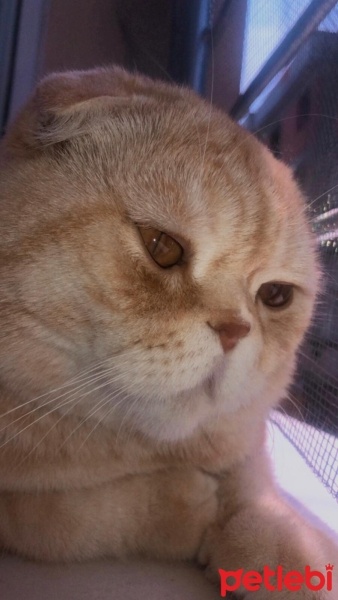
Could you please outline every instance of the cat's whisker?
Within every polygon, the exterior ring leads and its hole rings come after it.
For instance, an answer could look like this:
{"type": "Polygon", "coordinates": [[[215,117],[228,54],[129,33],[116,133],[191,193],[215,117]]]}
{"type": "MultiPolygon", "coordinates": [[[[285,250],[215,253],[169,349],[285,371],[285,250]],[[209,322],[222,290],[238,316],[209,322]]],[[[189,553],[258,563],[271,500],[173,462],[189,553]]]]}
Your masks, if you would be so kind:
{"type": "MultiPolygon", "coordinates": [[[[332,294],[332,292],[328,290],[325,289],[325,287],[328,287],[329,283],[333,284],[335,290],[336,281],[335,277],[328,272],[324,270],[323,275],[324,289],[321,295],[325,298],[327,297],[330,298],[332,294]]],[[[324,301],[319,298],[317,303],[315,304],[317,305],[324,302],[324,301]]]]}
{"type": "MultiPolygon", "coordinates": [[[[142,398],[142,406],[143,412],[147,414],[149,417],[148,406],[152,404],[151,403],[151,399],[148,397],[144,398],[142,398]]],[[[133,435],[135,435],[135,428],[129,426],[129,430],[128,435],[126,439],[126,444],[128,444],[131,440],[133,435]]],[[[139,398],[136,397],[134,402],[132,406],[132,410],[139,399],[139,398]]],[[[138,394],[144,390],[144,384],[142,387],[138,389],[138,394]]],[[[123,423],[122,421],[120,430],[122,431],[122,427],[123,423]]],[[[117,441],[118,439],[118,434],[117,436],[117,441]]]]}
{"type": "MultiPolygon", "coordinates": [[[[132,412],[134,407],[137,403],[139,400],[140,393],[144,388],[144,382],[140,381],[137,389],[137,393],[134,400],[132,401],[121,422],[118,430],[116,436],[116,443],[118,444],[119,437],[121,433],[123,430],[123,426],[126,421],[132,412]]],[[[148,402],[148,398],[144,399],[143,397],[143,410],[146,410],[146,407],[148,402]]]]}
{"type": "Polygon", "coordinates": [[[273,451],[275,447],[275,429],[273,425],[273,419],[271,419],[271,415],[270,414],[270,418],[267,419],[266,424],[267,439],[266,442],[267,446],[269,443],[271,448],[273,451]]]}
{"type": "Polygon", "coordinates": [[[287,117],[280,118],[274,121],[272,121],[258,129],[252,132],[254,136],[273,126],[291,120],[298,119],[301,117],[312,117],[310,118],[317,117],[323,119],[323,118],[335,121],[338,121],[338,118],[322,113],[303,113],[303,114],[287,116],[287,117]]]}
{"type": "Polygon", "coordinates": [[[29,429],[48,416],[54,412],[55,412],[64,406],[75,400],[76,399],[72,400],[68,400],[58,405],[51,410],[37,418],[33,421],[8,438],[5,442],[0,445],[0,449],[2,448],[15,439],[25,431],[29,429]]]}
{"type": "MultiPolygon", "coordinates": [[[[0,419],[28,405],[56,392],[72,386],[75,383],[80,383],[80,386],[67,391],[39,406],[41,407],[46,405],[63,397],[68,393],[77,391],[86,385],[96,380],[93,375],[87,376],[88,370],[85,377],[81,377],[73,378],[63,385],[57,388],[51,390],[20,404],[0,415],[0,419]]],[[[98,377],[103,377],[118,367],[115,365],[112,366],[98,374],[98,377]]],[[[135,357],[135,354],[131,352],[126,352],[127,358],[125,364],[130,364],[130,359],[135,357]]],[[[89,371],[93,371],[99,368],[102,363],[98,363],[98,365],[89,371]]],[[[103,362],[111,361],[113,357],[110,357],[103,362]]],[[[142,357],[144,352],[140,349],[139,353],[142,357]]],[[[124,363],[119,362],[119,366],[123,366],[124,363]]],[[[25,416],[31,413],[25,413],[25,416]]]]}
{"type": "MultiPolygon", "coordinates": [[[[72,394],[75,398],[71,397],[66,400],[49,411],[48,411],[23,428],[18,432],[17,432],[2,444],[0,445],[0,449],[14,439],[19,435],[34,425],[54,412],[67,405],[72,402],[75,402],[76,398],[76,394],[72,394]]],[[[82,401],[83,398],[104,387],[111,384],[114,380],[108,380],[108,381],[81,395],[81,396],[76,402],[76,404],[82,401]]],[[[14,421],[1,430],[2,431],[17,421],[14,421]]],[[[30,412],[35,412],[35,411],[42,407],[40,406],[30,412]]],[[[123,377],[122,373],[119,377],[123,377]]],[[[25,417],[29,416],[26,413],[25,417]]],[[[115,381],[118,379],[115,377],[115,381]]]]}
{"type": "MultiPolygon", "coordinates": [[[[81,398],[80,398],[72,404],[70,406],[67,410],[62,413],[59,419],[55,422],[53,424],[42,437],[32,449],[24,457],[16,466],[16,468],[18,468],[40,447],[42,443],[58,425],[69,413],[81,400],[81,398]]],[[[67,403],[65,403],[61,406],[63,406],[67,403]]],[[[55,409],[59,408],[61,407],[58,407],[55,409]]]]}
{"type": "MultiPolygon", "coordinates": [[[[60,417],[47,431],[42,437],[39,441],[22,460],[15,466],[18,468],[40,447],[42,443],[76,405],[83,399],[81,397],[63,413],[60,417]]],[[[61,445],[59,446],[58,451],[60,451],[65,444],[80,427],[82,425],[96,412],[100,409],[101,405],[103,406],[110,401],[114,394],[110,394],[108,397],[101,400],[95,405],[94,409],[89,414],[67,437],[61,445]]]]}
{"type": "MultiPolygon", "coordinates": [[[[139,49],[147,58],[151,60],[156,67],[163,73],[170,82],[176,85],[177,85],[177,83],[166,69],[160,63],[156,58],[141,45],[140,44],[139,49]]],[[[202,145],[200,133],[198,126],[197,120],[193,112],[192,114],[193,118],[197,135],[199,142],[200,159],[201,157],[202,159],[202,155],[201,151],[202,145]]]]}
{"type": "MultiPolygon", "coordinates": [[[[113,406],[109,407],[105,414],[99,419],[98,419],[93,427],[84,439],[76,450],[78,454],[82,449],[91,436],[93,435],[96,430],[104,421],[107,416],[112,412],[114,412],[114,410],[122,401],[123,403],[123,398],[118,404],[113,406]]],[[[100,408],[102,409],[109,401],[109,399],[108,399],[105,404],[103,404],[100,408]]]]}
{"type": "MultiPolygon", "coordinates": [[[[298,420],[300,420],[303,424],[305,421],[304,416],[299,406],[298,401],[292,394],[290,391],[289,391],[286,397],[286,398],[290,403],[299,415],[298,420]]],[[[283,413],[284,411],[285,416],[289,416],[286,410],[283,406],[280,405],[279,408],[283,413]]]]}
{"type": "MultiPolygon", "coordinates": [[[[338,118],[334,117],[330,115],[319,113],[307,113],[303,115],[294,115],[282,118],[275,121],[269,123],[251,133],[256,136],[257,134],[262,133],[266,129],[274,125],[277,125],[286,121],[301,117],[302,116],[323,118],[338,122],[338,118]]],[[[318,200],[326,195],[338,187],[338,184],[336,184],[310,201],[306,203],[302,210],[306,213],[310,211],[312,207],[318,200]]],[[[236,146],[236,151],[244,144],[247,142],[244,138],[243,141],[236,146]]],[[[313,216],[310,215],[310,221],[312,221],[313,216]]]]}
{"type": "MultiPolygon", "coordinates": [[[[80,422],[65,439],[58,449],[61,450],[62,448],[76,432],[99,410],[104,407],[107,403],[112,401],[119,397],[128,389],[128,385],[126,385],[121,388],[112,392],[106,397],[97,402],[93,408],[80,422]]],[[[122,398],[114,407],[114,408],[118,406],[123,402],[124,398],[122,398]]]]}
{"type": "MultiPolygon", "coordinates": [[[[70,399],[78,394],[82,389],[87,387],[91,384],[106,378],[111,370],[107,370],[96,377],[92,377],[86,382],[77,387],[67,391],[60,395],[45,402],[26,412],[22,415],[13,420],[8,424],[4,427],[0,429],[0,433],[8,427],[21,420],[27,417],[37,411],[63,398],[68,396],[68,399],[70,399]]],[[[0,417],[4,417],[14,411],[8,411],[7,413],[3,413],[0,417]]],[[[30,401],[16,408],[21,408],[27,404],[28,404],[32,401],[30,401]]],[[[94,390],[92,389],[86,394],[91,393],[98,388],[94,388],[94,390]]],[[[114,380],[109,379],[112,383],[114,380]]],[[[84,395],[80,396],[84,398],[84,395]]]]}
{"type": "MultiPolygon", "coordinates": [[[[136,394],[136,396],[131,403],[128,409],[123,417],[116,435],[116,442],[118,445],[119,437],[123,430],[123,426],[126,421],[131,414],[135,406],[139,400],[139,398],[136,394]]],[[[147,400],[143,405],[143,409],[145,409],[147,404],[147,400]]],[[[140,387],[139,390],[137,391],[140,391],[140,387]]]]}
{"type": "Polygon", "coordinates": [[[311,208],[313,204],[323,197],[331,192],[338,187],[338,184],[335,184],[335,185],[330,188],[329,188],[319,195],[317,196],[308,203],[307,208],[311,208]]]}
{"type": "MultiPolygon", "coordinates": [[[[115,411],[118,406],[123,402],[125,398],[124,397],[116,404],[115,404],[109,408],[105,414],[97,421],[95,425],[90,431],[86,437],[82,442],[77,450],[78,453],[83,447],[100,424],[102,424],[104,421],[108,416],[110,414],[115,411]]],[[[105,405],[106,404],[111,401],[112,396],[110,396],[106,401],[100,408],[102,409],[105,405]]],[[[120,394],[117,394],[117,398],[118,396],[120,394]]],[[[115,401],[115,397],[113,397],[114,399],[115,401]]]]}
{"type": "MultiPolygon", "coordinates": [[[[324,348],[326,344],[325,339],[323,339],[323,337],[319,335],[314,331],[312,330],[309,335],[309,339],[310,338],[313,340],[317,340],[322,348],[324,348]]],[[[337,342],[332,341],[333,346],[337,346],[337,342]]],[[[328,343],[330,343],[329,340],[328,343]]]]}
{"type": "Polygon", "coordinates": [[[338,379],[334,374],[327,371],[321,364],[319,360],[317,361],[307,355],[300,350],[298,353],[304,360],[308,362],[313,366],[322,374],[326,376],[332,381],[338,384],[338,379]]]}

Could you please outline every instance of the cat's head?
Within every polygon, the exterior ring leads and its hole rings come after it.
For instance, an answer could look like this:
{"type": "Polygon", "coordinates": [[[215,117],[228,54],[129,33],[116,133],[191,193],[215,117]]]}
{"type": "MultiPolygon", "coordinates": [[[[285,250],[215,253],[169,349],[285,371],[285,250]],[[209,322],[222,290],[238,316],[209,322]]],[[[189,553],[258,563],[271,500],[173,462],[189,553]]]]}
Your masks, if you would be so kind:
{"type": "Polygon", "coordinates": [[[0,239],[2,292],[0,356],[0,377],[5,389],[22,402],[58,388],[76,377],[77,393],[61,408],[112,424],[132,427],[156,439],[182,439],[210,418],[223,413],[231,417],[244,407],[272,406],[284,394],[294,370],[295,354],[311,319],[319,278],[313,242],[304,213],[304,201],[287,167],[277,160],[257,141],[190,91],[129,75],[118,69],[54,75],[44,80],[5,138],[2,155],[0,218],[0,239]]]}

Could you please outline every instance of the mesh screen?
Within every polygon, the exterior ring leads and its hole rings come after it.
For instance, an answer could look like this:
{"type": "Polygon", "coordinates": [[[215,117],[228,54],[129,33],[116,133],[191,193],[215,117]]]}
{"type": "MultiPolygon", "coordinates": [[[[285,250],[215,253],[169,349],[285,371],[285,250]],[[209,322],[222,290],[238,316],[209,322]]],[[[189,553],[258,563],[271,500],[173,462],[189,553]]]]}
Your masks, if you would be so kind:
{"type": "Polygon", "coordinates": [[[335,436],[323,431],[280,412],[274,411],[271,419],[279,428],[282,432],[297,449],[306,462],[323,482],[325,486],[337,500],[338,496],[337,460],[338,444],[338,440],[335,436]]]}
{"type": "MultiPolygon", "coordinates": [[[[325,17],[317,29],[309,33],[307,40],[290,63],[275,79],[267,93],[263,93],[251,106],[251,129],[259,131],[258,136],[280,157],[291,165],[308,199],[308,208],[318,243],[324,274],[323,291],[312,327],[299,353],[298,372],[295,383],[279,411],[273,414],[272,419],[295,446],[334,496],[338,499],[338,213],[338,2],[325,17]]],[[[243,81],[248,85],[310,2],[289,0],[248,0],[243,81]],[[267,31],[271,21],[270,38],[261,34],[265,27],[267,31]],[[249,17],[254,5],[254,17],[249,17]]]]}

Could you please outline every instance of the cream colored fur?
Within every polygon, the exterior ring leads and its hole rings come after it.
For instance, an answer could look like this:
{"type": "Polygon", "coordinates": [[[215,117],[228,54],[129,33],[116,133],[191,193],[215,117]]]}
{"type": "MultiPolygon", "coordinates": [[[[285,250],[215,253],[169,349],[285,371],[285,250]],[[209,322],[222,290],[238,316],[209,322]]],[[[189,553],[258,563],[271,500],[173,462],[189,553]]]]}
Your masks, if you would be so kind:
{"type": "MultiPolygon", "coordinates": [[[[286,393],[294,372],[298,347],[311,319],[320,278],[313,242],[305,215],[304,201],[288,169],[247,133],[187,90],[155,82],[115,69],[59,74],[45,78],[4,139],[1,157],[0,242],[1,299],[0,314],[0,543],[9,550],[39,560],[76,560],[106,555],[117,557],[139,554],[171,559],[196,559],[207,565],[210,577],[216,577],[217,569],[261,569],[265,564],[303,570],[306,563],[323,571],[327,562],[338,564],[337,550],[325,535],[312,527],[278,496],[264,449],[265,423],[270,410],[286,393]],[[174,237],[184,247],[184,263],[162,270],[147,253],[137,227],[151,226],[174,237]],[[262,304],[257,295],[261,285],[274,280],[294,285],[294,299],[287,308],[272,310],[262,304]],[[223,350],[217,330],[223,323],[245,321],[252,329],[230,351],[223,350]]],[[[325,600],[333,595],[305,592],[297,598],[325,600]]],[[[271,597],[263,589],[254,596],[259,600],[271,597]]],[[[292,592],[279,592],[280,600],[288,599],[292,592]]]]}

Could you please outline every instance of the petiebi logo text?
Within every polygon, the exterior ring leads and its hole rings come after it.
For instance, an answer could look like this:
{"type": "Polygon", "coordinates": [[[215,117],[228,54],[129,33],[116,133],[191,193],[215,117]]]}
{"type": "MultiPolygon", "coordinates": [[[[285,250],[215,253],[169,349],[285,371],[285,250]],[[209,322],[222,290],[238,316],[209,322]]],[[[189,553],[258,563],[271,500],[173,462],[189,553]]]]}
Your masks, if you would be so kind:
{"type": "Polygon", "coordinates": [[[232,592],[241,588],[247,591],[257,591],[264,587],[269,591],[281,591],[285,590],[294,591],[298,591],[305,587],[313,591],[319,591],[325,589],[332,592],[332,572],[335,565],[327,564],[325,568],[327,573],[315,570],[312,570],[310,566],[306,566],[304,572],[295,570],[289,571],[284,571],[282,566],[279,566],[274,570],[265,565],[262,572],[252,570],[245,572],[243,568],[235,571],[227,571],[223,569],[218,570],[220,577],[220,593],[223,598],[227,596],[227,592],[232,592]]]}

